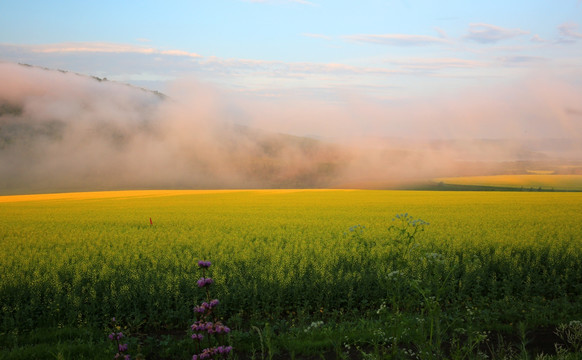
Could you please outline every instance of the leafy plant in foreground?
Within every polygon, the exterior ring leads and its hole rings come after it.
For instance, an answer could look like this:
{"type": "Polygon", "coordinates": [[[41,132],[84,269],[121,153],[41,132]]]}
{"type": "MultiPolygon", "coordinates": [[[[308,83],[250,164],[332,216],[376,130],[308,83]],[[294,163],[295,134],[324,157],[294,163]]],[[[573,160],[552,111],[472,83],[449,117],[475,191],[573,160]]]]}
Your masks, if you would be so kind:
{"type": "MultiPolygon", "coordinates": [[[[561,338],[567,345],[566,345],[569,349],[575,353],[582,353],[582,322],[577,320],[573,320],[566,324],[561,324],[556,328],[555,334],[561,338]]],[[[556,345],[556,350],[560,350],[561,345],[556,345]]]]}
{"type": "Polygon", "coordinates": [[[407,213],[402,214],[398,214],[391,220],[399,222],[388,227],[388,230],[395,245],[400,249],[409,252],[417,245],[415,241],[416,234],[420,231],[424,231],[424,227],[430,224],[422,219],[415,219],[407,213]]]}

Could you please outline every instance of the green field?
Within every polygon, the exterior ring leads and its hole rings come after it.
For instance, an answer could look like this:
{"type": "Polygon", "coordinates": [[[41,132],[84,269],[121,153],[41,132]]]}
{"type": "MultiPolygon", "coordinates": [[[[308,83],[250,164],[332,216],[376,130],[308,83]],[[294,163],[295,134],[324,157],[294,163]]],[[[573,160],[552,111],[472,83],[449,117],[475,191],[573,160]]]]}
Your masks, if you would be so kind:
{"type": "Polygon", "coordinates": [[[146,358],[191,358],[193,347],[187,331],[194,318],[193,307],[205,298],[195,284],[200,276],[196,263],[199,259],[212,260],[212,295],[220,300],[220,317],[233,329],[229,341],[235,348],[234,358],[319,358],[319,353],[331,358],[420,358],[476,358],[480,355],[551,353],[558,341],[572,353],[580,349],[553,334],[556,326],[582,320],[582,193],[462,192],[330,190],[261,190],[253,191],[152,191],[62,194],[0,197],[0,359],[56,358],[95,359],[114,357],[106,338],[108,321],[115,316],[130,337],[130,353],[142,352],[146,358]]]}

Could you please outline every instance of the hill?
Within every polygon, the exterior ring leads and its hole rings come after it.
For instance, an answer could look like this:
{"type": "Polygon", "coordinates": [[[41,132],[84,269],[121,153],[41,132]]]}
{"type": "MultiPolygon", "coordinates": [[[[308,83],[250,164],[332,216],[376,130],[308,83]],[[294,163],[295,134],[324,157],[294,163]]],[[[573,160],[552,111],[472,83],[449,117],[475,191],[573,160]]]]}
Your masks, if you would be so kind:
{"type": "Polygon", "coordinates": [[[21,193],[55,191],[131,189],[140,188],[196,188],[319,187],[329,185],[330,179],[336,175],[341,153],[335,146],[312,139],[261,131],[230,121],[220,113],[221,109],[207,109],[195,99],[190,102],[179,102],[159,93],[88,76],[15,64],[0,64],[0,71],[6,80],[0,91],[0,193],[21,193]]]}
{"type": "Polygon", "coordinates": [[[536,191],[582,191],[582,175],[566,175],[544,174],[524,174],[520,175],[504,175],[463,177],[439,178],[434,180],[439,184],[435,187],[450,188],[458,185],[457,189],[464,189],[468,190],[477,188],[482,190],[487,189],[496,190],[494,189],[509,190],[536,191]]]}

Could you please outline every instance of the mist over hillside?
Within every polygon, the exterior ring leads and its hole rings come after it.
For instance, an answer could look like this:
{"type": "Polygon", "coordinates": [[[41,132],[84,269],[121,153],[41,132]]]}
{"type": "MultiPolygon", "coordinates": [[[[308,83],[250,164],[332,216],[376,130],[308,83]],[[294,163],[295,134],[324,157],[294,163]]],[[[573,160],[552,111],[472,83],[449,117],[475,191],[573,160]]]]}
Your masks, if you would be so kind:
{"type": "Polygon", "coordinates": [[[419,139],[383,136],[342,139],[315,139],[262,130],[253,123],[255,112],[237,107],[237,103],[216,88],[198,83],[178,84],[169,96],[122,84],[82,75],[0,62],[0,194],[33,192],[157,188],[310,188],[333,187],[394,187],[442,176],[475,175],[522,171],[526,168],[578,164],[582,157],[582,145],[579,139],[541,139],[526,141],[510,139],[485,140],[481,139],[419,139]]]}

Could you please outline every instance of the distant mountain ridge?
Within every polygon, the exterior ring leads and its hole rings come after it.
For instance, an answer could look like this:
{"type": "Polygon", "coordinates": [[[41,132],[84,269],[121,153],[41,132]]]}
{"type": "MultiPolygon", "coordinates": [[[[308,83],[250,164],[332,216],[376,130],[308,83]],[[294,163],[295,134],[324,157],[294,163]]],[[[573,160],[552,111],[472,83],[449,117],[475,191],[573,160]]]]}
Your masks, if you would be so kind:
{"type": "Polygon", "coordinates": [[[25,63],[18,63],[20,66],[53,72],[58,72],[64,74],[71,74],[85,78],[95,80],[99,82],[109,82],[129,87],[156,95],[163,99],[167,98],[167,95],[161,92],[154,90],[149,89],[142,87],[136,86],[132,84],[107,79],[106,77],[101,78],[97,76],[89,75],[71,71],[59,69],[53,69],[45,67],[33,65],[25,63]]]}

